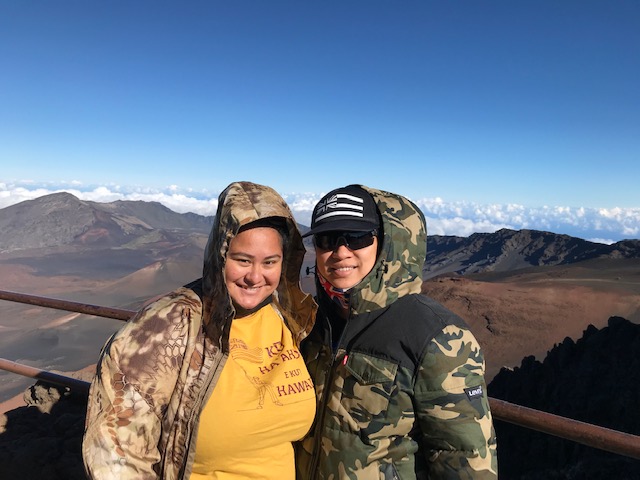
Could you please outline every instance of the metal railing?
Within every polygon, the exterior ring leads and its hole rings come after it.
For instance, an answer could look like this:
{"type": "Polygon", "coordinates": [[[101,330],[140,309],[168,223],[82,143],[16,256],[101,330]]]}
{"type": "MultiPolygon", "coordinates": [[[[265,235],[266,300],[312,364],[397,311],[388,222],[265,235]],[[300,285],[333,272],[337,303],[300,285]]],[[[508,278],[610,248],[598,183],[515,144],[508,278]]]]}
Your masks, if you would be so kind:
{"type": "MultiPolygon", "coordinates": [[[[625,433],[514,404],[498,399],[489,397],[489,403],[494,419],[506,422],[576,442],[584,445],[633,458],[640,459],[640,436],[625,433]]],[[[130,310],[112,308],[0,290],[0,300],[4,300],[98,316],[126,321],[137,312],[130,310]]],[[[0,358],[0,369],[73,389],[82,393],[88,393],[90,383],[85,381],[24,365],[8,360],[0,358]]]]}
{"type": "Polygon", "coordinates": [[[0,290],[0,300],[4,300],[49,308],[80,313],[125,321],[132,317],[136,312],[135,311],[108,307],[98,306],[82,303],[20,293],[0,290]]]}

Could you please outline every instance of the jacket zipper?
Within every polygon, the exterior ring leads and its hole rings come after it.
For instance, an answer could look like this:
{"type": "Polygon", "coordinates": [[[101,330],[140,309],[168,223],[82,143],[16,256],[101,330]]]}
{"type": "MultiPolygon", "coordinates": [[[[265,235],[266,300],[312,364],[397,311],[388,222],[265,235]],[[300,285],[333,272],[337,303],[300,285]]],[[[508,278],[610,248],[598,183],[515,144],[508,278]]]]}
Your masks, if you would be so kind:
{"type": "MultiPolygon", "coordinates": [[[[188,438],[186,442],[186,446],[183,464],[180,470],[180,474],[179,478],[183,478],[191,455],[196,447],[196,439],[194,436],[199,428],[199,416],[204,408],[212,391],[211,386],[217,374],[221,373],[228,358],[228,354],[223,354],[221,359],[214,369],[209,371],[197,396],[197,402],[192,410],[188,421],[189,429],[188,438]],[[195,416],[198,418],[194,420],[195,416]]],[[[206,360],[207,354],[211,355],[211,352],[207,352],[207,348],[206,344],[208,340],[205,335],[204,341],[205,345],[203,351],[203,364],[206,360]]],[[[189,467],[192,468],[193,464],[189,467]]]]}
{"type": "MultiPolygon", "coordinates": [[[[342,343],[348,323],[348,318],[341,334],[334,354],[331,340],[329,344],[332,351],[332,360],[330,364],[324,385],[322,402],[319,406],[320,410],[320,415],[318,418],[317,427],[314,436],[314,446],[312,456],[311,468],[309,472],[308,478],[312,480],[318,478],[318,468],[321,445],[320,441],[322,436],[326,409],[326,405],[328,401],[328,395],[334,372],[334,366],[339,358],[346,364],[348,356],[345,348],[343,355],[341,352],[341,348],[342,343]]],[[[331,323],[327,317],[328,330],[330,340],[332,337],[332,330],[331,323]]]]}

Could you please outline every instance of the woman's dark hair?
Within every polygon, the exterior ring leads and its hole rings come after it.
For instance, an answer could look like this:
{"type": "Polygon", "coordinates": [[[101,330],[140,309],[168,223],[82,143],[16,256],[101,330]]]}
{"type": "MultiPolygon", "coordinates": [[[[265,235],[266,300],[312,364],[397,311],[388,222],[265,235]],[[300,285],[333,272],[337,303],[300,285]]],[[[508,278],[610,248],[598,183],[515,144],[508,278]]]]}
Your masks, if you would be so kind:
{"type": "Polygon", "coordinates": [[[282,217],[277,217],[268,217],[256,220],[241,226],[237,233],[238,233],[255,228],[264,227],[274,228],[280,235],[282,242],[283,254],[286,250],[289,242],[289,233],[286,219],[282,217]]]}

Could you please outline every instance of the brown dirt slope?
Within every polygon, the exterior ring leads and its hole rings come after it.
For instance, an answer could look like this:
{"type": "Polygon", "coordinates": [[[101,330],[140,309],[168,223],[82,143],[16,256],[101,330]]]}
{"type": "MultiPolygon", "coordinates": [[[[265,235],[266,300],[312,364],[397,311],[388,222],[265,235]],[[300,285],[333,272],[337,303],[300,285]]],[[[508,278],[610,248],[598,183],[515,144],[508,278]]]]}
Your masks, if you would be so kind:
{"type": "Polygon", "coordinates": [[[575,339],[591,324],[598,328],[605,327],[609,316],[619,316],[640,324],[640,259],[598,259],[565,266],[539,267],[510,272],[481,274],[459,277],[439,277],[424,282],[422,292],[439,301],[465,319],[483,347],[487,364],[487,376],[489,380],[504,366],[517,366],[525,356],[532,355],[541,358],[556,344],[568,337],[575,339]]]}

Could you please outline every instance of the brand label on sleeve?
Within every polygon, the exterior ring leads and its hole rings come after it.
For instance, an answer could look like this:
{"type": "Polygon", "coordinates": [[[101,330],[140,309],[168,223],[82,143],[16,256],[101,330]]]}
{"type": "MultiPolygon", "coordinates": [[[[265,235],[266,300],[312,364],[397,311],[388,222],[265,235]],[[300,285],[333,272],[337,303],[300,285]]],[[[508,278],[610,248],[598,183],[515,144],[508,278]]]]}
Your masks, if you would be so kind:
{"type": "Polygon", "coordinates": [[[483,395],[483,390],[482,386],[476,386],[478,387],[465,388],[464,390],[469,400],[471,401],[475,399],[481,398],[483,395]]]}

